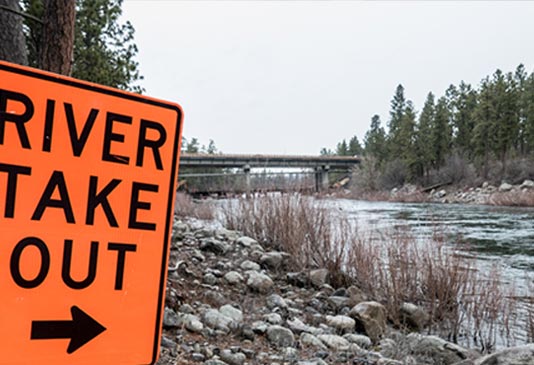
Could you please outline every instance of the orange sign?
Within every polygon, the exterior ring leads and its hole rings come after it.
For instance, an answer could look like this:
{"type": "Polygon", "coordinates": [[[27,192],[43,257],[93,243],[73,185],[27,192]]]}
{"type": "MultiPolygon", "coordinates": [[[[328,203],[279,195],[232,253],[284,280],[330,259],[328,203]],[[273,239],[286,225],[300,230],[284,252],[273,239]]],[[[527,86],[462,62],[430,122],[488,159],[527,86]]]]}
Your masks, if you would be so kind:
{"type": "Polygon", "coordinates": [[[32,69],[0,62],[0,322],[1,364],[15,365],[44,364],[64,365],[154,364],[158,356],[164,300],[168,256],[181,135],[182,113],[178,105],[32,69]]]}

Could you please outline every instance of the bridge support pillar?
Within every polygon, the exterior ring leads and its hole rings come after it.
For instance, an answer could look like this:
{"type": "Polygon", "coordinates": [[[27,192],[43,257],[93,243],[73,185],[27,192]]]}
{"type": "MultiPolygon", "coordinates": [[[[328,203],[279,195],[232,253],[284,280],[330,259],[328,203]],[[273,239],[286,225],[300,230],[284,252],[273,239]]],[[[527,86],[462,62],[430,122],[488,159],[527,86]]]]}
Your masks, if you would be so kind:
{"type": "Polygon", "coordinates": [[[251,179],[250,175],[251,169],[250,165],[246,165],[242,167],[245,175],[245,191],[247,195],[249,195],[251,191],[251,179]]]}
{"type": "Polygon", "coordinates": [[[328,172],[330,168],[329,168],[328,164],[324,166],[318,167],[316,168],[315,179],[316,192],[327,190],[329,186],[329,176],[328,172]]]}

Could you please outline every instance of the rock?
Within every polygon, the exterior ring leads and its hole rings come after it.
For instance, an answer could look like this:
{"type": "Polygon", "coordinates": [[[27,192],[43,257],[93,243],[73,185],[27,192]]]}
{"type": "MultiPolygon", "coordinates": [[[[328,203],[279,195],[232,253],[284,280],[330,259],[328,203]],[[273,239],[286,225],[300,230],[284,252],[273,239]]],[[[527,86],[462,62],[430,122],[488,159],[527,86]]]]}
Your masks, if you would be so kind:
{"type": "Polygon", "coordinates": [[[204,361],[206,357],[203,354],[195,352],[191,354],[191,358],[192,360],[197,362],[204,361]]]}
{"type": "Polygon", "coordinates": [[[430,318],[428,314],[423,309],[419,307],[414,304],[405,302],[401,306],[399,311],[400,313],[400,318],[402,323],[409,328],[414,330],[419,331],[427,324],[430,318]]]}
{"type": "Polygon", "coordinates": [[[281,316],[277,313],[272,313],[264,315],[263,319],[267,322],[271,324],[281,324],[283,320],[281,316]]]}
{"type": "Polygon", "coordinates": [[[243,237],[239,237],[236,241],[236,243],[244,247],[250,248],[253,244],[254,245],[258,244],[258,242],[254,239],[247,236],[241,236],[243,237]]]}
{"type": "Polygon", "coordinates": [[[345,307],[349,306],[350,303],[352,303],[351,299],[347,297],[343,296],[329,296],[327,300],[329,304],[331,304],[336,311],[338,311],[345,307]]]}
{"type": "Polygon", "coordinates": [[[284,299],[280,295],[276,294],[273,294],[266,298],[266,304],[269,309],[272,309],[277,307],[280,308],[286,308],[289,306],[288,305],[284,299]]]}
{"type": "Polygon", "coordinates": [[[179,309],[179,312],[182,313],[190,314],[194,313],[194,308],[190,305],[186,303],[182,305],[181,305],[179,309]]]}
{"type": "Polygon", "coordinates": [[[245,271],[249,271],[250,270],[255,271],[259,271],[260,269],[260,265],[255,262],[248,260],[246,260],[241,263],[240,268],[245,271]]]}
{"type": "Polygon", "coordinates": [[[192,332],[196,333],[200,333],[203,331],[204,327],[203,323],[200,320],[197,316],[189,314],[185,314],[184,316],[183,314],[181,321],[186,329],[192,332]]]}
{"type": "Polygon", "coordinates": [[[309,283],[309,279],[308,275],[304,272],[291,272],[286,274],[286,279],[289,284],[299,287],[304,287],[308,285],[309,283]]]}
{"type": "Polygon", "coordinates": [[[283,360],[291,362],[299,358],[299,351],[296,349],[291,347],[287,347],[282,350],[282,352],[283,360]]]}
{"type": "Polygon", "coordinates": [[[312,328],[304,323],[299,319],[297,318],[292,319],[294,320],[287,320],[287,324],[288,326],[294,333],[299,334],[303,332],[307,332],[311,333],[314,332],[312,328]]]}
{"type": "Polygon", "coordinates": [[[273,287],[274,283],[270,277],[264,274],[253,271],[249,271],[248,274],[249,276],[247,282],[247,286],[253,291],[262,293],[266,293],[270,291],[273,287]]]}
{"type": "Polygon", "coordinates": [[[236,308],[231,305],[225,305],[219,308],[219,312],[223,315],[231,319],[236,322],[242,322],[243,320],[243,315],[242,311],[236,308]]]}
{"type": "Polygon", "coordinates": [[[534,181],[530,180],[524,180],[522,184],[521,183],[520,188],[525,189],[534,189],[534,181]]]}
{"type": "Polygon", "coordinates": [[[292,346],[295,340],[292,331],[284,327],[277,325],[273,325],[268,327],[267,332],[267,337],[269,342],[275,346],[280,347],[288,347],[292,346]]]}
{"type": "Polygon", "coordinates": [[[510,184],[506,183],[502,183],[499,187],[498,190],[501,192],[507,192],[512,190],[513,188],[514,187],[510,184]]]}
{"type": "Polygon", "coordinates": [[[300,336],[299,342],[305,347],[311,347],[322,350],[326,350],[327,346],[319,339],[315,336],[311,334],[303,332],[300,336]]]}
{"type": "Polygon", "coordinates": [[[177,344],[171,339],[166,336],[162,336],[161,341],[161,346],[169,349],[173,349],[176,348],[177,344]]]}
{"type": "Polygon", "coordinates": [[[436,336],[426,336],[414,333],[413,333],[406,336],[410,350],[413,355],[427,358],[431,357],[435,364],[441,364],[446,365],[453,364],[468,359],[474,355],[469,350],[465,349],[458,345],[444,340],[436,336]]]}
{"type": "Polygon", "coordinates": [[[201,240],[200,247],[201,250],[206,251],[212,252],[218,255],[224,255],[229,249],[229,245],[225,243],[214,238],[205,238],[201,240]]]}
{"type": "Polygon", "coordinates": [[[319,288],[323,285],[328,283],[330,278],[329,270],[325,269],[317,269],[315,270],[310,271],[309,276],[310,281],[312,285],[319,288]]]}
{"type": "Polygon", "coordinates": [[[205,362],[204,361],[204,365],[228,365],[227,363],[217,359],[212,359],[205,362]]]}
{"type": "Polygon", "coordinates": [[[284,260],[287,256],[288,254],[281,252],[275,251],[271,251],[273,252],[268,252],[264,254],[260,257],[260,264],[264,267],[275,270],[281,267],[284,260]]]}
{"type": "Polygon", "coordinates": [[[254,333],[263,334],[266,332],[269,326],[266,322],[262,321],[256,321],[252,323],[251,327],[254,333]]]}
{"type": "Polygon", "coordinates": [[[329,364],[319,358],[315,358],[310,360],[300,361],[297,362],[297,365],[327,365],[329,364]]]}
{"type": "Polygon", "coordinates": [[[386,331],[386,323],[387,313],[385,307],[377,302],[370,301],[366,302],[361,302],[350,310],[349,316],[356,320],[356,331],[363,330],[368,337],[376,344],[386,331]]]}
{"type": "Polygon", "coordinates": [[[229,332],[230,326],[233,322],[232,318],[226,316],[221,313],[215,309],[211,309],[206,311],[202,317],[204,324],[211,328],[221,330],[225,332],[229,332]]]}
{"type": "Polygon", "coordinates": [[[393,339],[389,338],[385,338],[379,341],[380,354],[385,357],[388,358],[399,356],[400,348],[400,346],[393,339]]]}
{"type": "Polygon", "coordinates": [[[246,359],[246,355],[240,352],[235,353],[228,349],[224,349],[219,355],[221,359],[222,360],[226,363],[230,365],[242,365],[245,363],[246,359]]]}
{"type": "Polygon", "coordinates": [[[236,285],[242,282],[244,279],[241,274],[235,271],[230,271],[224,275],[224,278],[227,283],[231,285],[236,285]]]}
{"type": "Polygon", "coordinates": [[[216,284],[218,280],[216,276],[212,273],[206,273],[203,277],[203,282],[206,284],[210,285],[214,285],[216,284]]]}
{"type": "Polygon", "coordinates": [[[508,348],[502,350],[489,355],[485,356],[474,361],[465,362],[459,363],[465,365],[469,364],[480,365],[534,365],[534,344],[531,343],[526,345],[508,348]]]}
{"type": "Polygon", "coordinates": [[[171,309],[165,306],[163,322],[163,326],[167,328],[172,327],[178,327],[180,324],[179,318],[178,314],[171,309]]]}
{"type": "Polygon", "coordinates": [[[320,340],[329,348],[336,351],[344,348],[348,348],[350,344],[347,340],[340,336],[336,335],[324,334],[319,335],[315,336],[320,340]]]}
{"type": "Polygon", "coordinates": [[[443,190],[440,190],[434,193],[434,198],[440,199],[446,196],[447,194],[446,190],[442,189],[443,190]]]}
{"type": "Polygon", "coordinates": [[[365,301],[367,301],[367,295],[358,287],[353,285],[347,288],[348,295],[350,299],[350,302],[351,306],[357,305],[359,303],[365,301]]]}
{"type": "Polygon", "coordinates": [[[349,333],[351,334],[347,334],[343,335],[343,339],[344,338],[351,343],[358,345],[359,347],[366,348],[366,349],[371,347],[372,346],[372,342],[370,338],[364,335],[349,333]]]}
{"type": "Polygon", "coordinates": [[[332,316],[326,315],[326,322],[329,326],[334,328],[338,333],[348,333],[354,331],[356,322],[355,320],[347,316],[342,315],[332,316]]]}

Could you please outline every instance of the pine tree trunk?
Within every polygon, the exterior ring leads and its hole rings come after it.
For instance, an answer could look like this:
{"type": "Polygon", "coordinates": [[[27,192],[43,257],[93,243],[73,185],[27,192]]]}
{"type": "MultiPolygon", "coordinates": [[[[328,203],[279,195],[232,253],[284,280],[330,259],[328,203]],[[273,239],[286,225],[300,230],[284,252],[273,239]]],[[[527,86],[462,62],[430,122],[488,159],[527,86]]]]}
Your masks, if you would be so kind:
{"type": "MultiPolygon", "coordinates": [[[[23,18],[19,15],[15,14],[4,9],[0,8],[0,59],[17,64],[26,65],[28,64],[27,51],[24,34],[23,33],[23,18]]],[[[0,5],[16,11],[20,11],[19,0],[0,0],[0,5]]]]}
{"type": "Polygon", "coordinates": [[[75,0],[45,0],[45,7],[41,54],[40,55],[40,67],[45,70],[64,75],[71,75],[72,66],[74,39],[75,11],[75,0]]]}

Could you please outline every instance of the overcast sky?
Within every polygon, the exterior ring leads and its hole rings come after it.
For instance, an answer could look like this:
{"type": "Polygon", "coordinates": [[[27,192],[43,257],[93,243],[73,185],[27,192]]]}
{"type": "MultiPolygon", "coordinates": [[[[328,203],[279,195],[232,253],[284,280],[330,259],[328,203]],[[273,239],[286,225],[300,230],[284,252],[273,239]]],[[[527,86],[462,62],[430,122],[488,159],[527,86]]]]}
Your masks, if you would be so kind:
{"type": "Polygon", "coordinates": [[[380,114],[383,125],[387,124],[391,99],[398,83],[404,84],[406,97],[414,102],[419,112],[429,90],[441,97],[450,83],[457,84],[462,80],[477,86],[481,79],[497,70],[512,71],[522,62],[530,74],[534,68],[534,2],[490,1],[463,2],[409,1],[184,1],[126,0],[123,5],[124,19],[130,20],[136,29],[135,39],[139,49],[138,59],[147,95],[179,103],[185,109],[184,136],[199,138],[204,145],[212,138],[219,149],[226,153],[318,154],[322,147],[334,148],[341,139],[356,135],[362,140],[373,114],[380,114]]]}

